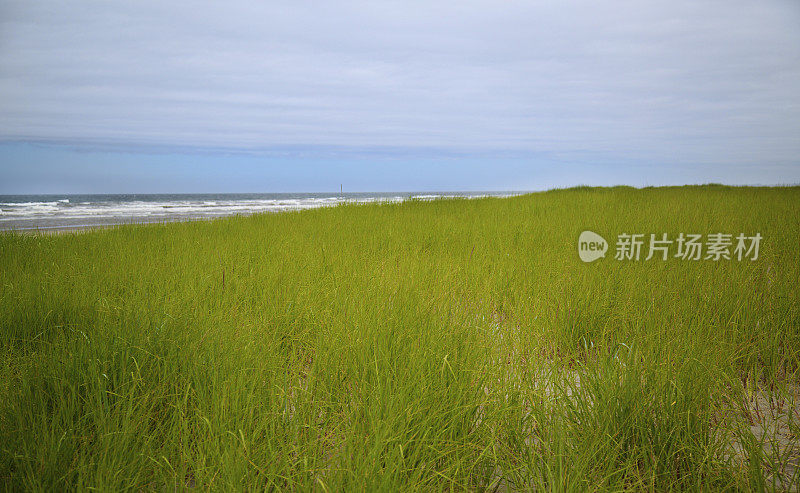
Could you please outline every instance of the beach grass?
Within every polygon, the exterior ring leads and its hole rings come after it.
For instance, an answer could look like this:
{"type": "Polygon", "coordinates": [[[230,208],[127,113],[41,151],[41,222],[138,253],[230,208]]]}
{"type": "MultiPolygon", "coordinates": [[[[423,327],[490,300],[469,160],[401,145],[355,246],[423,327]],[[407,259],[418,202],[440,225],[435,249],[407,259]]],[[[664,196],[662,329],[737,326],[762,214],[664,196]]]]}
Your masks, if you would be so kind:
{"type": "Polygon", "coordinates": [[[800,347],[800,187],[728,187],[715,185],[637,189],[583,187],[504,198],[456,199],[356,205],[186,223],[135,225],[57,235],[1,234],[0,244],[0,488],[11,490],[239,490],[342,491],[463,490],[514,491],[765,490],[798,488],[800,347]],[[713,234],[762,234],[758,260],[683,260],[615,260],[613,242],[622,233],[713,234]],[[577,238],[584,229],[594,231],[613,244],[605,258],[587,264],[578,259],[577,238]]]}

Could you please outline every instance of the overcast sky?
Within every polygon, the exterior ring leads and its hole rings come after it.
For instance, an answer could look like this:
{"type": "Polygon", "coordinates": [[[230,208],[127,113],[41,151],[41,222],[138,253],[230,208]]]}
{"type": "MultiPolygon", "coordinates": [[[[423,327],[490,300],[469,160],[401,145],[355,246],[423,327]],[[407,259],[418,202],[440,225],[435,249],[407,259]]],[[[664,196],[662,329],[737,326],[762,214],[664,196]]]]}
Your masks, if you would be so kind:
{"type": "Polygon", "coordinates": [[[212,2],[14,1],[0,0],[0,193],[298,191],[337,190],[343,181],[349,190],[539,189],[576,184],[800,183],[800,1],[720,1],[460,1],[212,2]]]}

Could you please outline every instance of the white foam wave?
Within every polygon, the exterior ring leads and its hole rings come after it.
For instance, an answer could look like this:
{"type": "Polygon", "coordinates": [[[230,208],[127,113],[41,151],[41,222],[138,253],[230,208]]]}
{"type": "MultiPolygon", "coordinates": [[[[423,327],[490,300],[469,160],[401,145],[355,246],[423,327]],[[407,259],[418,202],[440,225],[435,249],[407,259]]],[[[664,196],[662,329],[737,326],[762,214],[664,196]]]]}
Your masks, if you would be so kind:
{"type": "Polygon", "coordinates": [[[64,207],[68,199],[50,202],[36,202],[0,203],[0,218],[13,218],[17,219],[49,217],[69,219],[86,218],[119,218],[189,216],[214,216],[307,209],[335,205],[345,202],[370,202],[386,200],[380,197],[370,197],[363,199],[347,199],[339,197],[313,197],[309,198],[252,199],[244,200],[152,201],[108,202],[81,202],[64,207]]]}
{"type": "Polygon", "coordinates": [[[473,198],[478,195],[466,194],[461,195],[445,194],[421,194],[412,196],[404,195],[385,195],[350,197],[329,196],[325,197],[312,197],[244,199],[200,199],[149,201],[140,200],[128,201],[93,201],[71,202],[67,199],[48,201],[10,202],[0,202],[0,229],[24,222],[41,225],[50,224],[73,224],[76,220],[99,223],[109,223],[142,220],[166,220],[214,217],[234,215],[247,215],[257,213],[290,211],[334,206],[344,203],[398,203],[410,198],[416,200],[430,200],[456,196],[473,198]]]}

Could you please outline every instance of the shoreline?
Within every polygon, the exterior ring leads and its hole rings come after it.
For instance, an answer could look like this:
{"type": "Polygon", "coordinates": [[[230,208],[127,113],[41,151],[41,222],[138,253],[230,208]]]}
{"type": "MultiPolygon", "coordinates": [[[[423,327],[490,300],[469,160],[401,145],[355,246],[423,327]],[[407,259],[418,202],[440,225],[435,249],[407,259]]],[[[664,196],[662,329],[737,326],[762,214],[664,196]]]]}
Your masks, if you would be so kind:
{"type": "Polygon", "coordinates": [[[233,217],[231,216],[220,216],[216,217],[206,217],[175,219],[127,222],[117,222],[102,224],[63,225],[25,228],[18,228],[0,229],[0,235],[7,234],[43,235],[73,233],[80,233],[89,232],[95,230],[108,229],[121,226],[165,224],[201,221],[208,221],[216,219],[220,217],[233,217]]]}
{"type": "Polygon", "coordinates": [[[54,232],[79,231],[120,225],[183,222],[199,220],[209,220],[240,215],[245,216],[262,213],[295,211],[337,206],[343,204],[395,203],[410,200],[425,200],[459,198],[510,197],[519,192],[484,191],[480,192],[429,192],[355,193],[332,196],[314,193],[304,194],[163,194],[135,196],[126,195],[0,196],[0,233],[11,231],[23,234],[50,234],[54,232]]]}
{"type": "MultiPolygon", "coordinates": [[[[157,211],[159,215],[136,215],[139,211],[129,214],[96,216],[91,214],[82,217],[58,216],[45,214],[38,217],[7,219],[8,225],[0,221],[0,233],[16,232],[22,234],[52,234],[82,231],[132,224],[160,224],[211,220],[228,217],[252,215],[266,213],[280,213],[334,207],[345,204],[355,204],[398,203],[412,200],[429,201],[434,200],[496,198],[508,198],[530,192],[509,192],[487,191],[483,192],[462,192],[430,193],[426,192],[366,193],[360,193],[334,197],[319,197],[309,193],[307,197],[277,197],[253,199],[245,195],[240,196],[220,194],[216,196],[192,195],[163,195],[172,199],[152,202],[130,201],[112,201],[113,207],[124,209],[139,208],[144,205],[157,211]],[[78,224],[51,224],[60,220],[78,224]],[[81,225],[81,220],[95,223],[81,225]],[[41,221],[46,225],[37,225],[33,221],[41,221]],[[195,209],[177,211],[177,209],[195,209]]],[[[57,214],[75,207],[102,210],[109,202],[87,202],[71,203],[69,198],[55,201],[43,202],[21,202],[17,206],[34,208],[49,207],[57,214]]],[[[41,200],[46,196],[30,196],[41,200]]]]}

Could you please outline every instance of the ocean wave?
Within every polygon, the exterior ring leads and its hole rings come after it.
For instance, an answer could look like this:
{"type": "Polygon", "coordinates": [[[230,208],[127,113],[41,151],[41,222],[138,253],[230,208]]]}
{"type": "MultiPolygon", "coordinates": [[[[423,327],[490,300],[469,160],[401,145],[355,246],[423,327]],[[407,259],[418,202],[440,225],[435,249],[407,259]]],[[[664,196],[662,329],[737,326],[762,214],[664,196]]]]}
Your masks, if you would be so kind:
{"type": "Polygon", "coordinates": [[[69,198],[53,200],[32,200],[21,202],[0,202],[0,229],[24,222],[38,225],[72,223],[77,220],[103,222],[147,220],[197,219],[236,215],[246,215],[258,213],[291,211],[335,206],[339,204],[380,203],[397,203],[408,199],[421,200],[431,200],[448,197],[474,197],[478,194],[449,194],[422,193],[402,195],[396,194],[329,196],[255,198],[193,198],[166,200],[85,200],[70,202],[69,198]]]}

